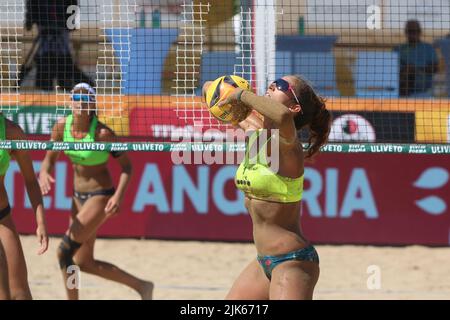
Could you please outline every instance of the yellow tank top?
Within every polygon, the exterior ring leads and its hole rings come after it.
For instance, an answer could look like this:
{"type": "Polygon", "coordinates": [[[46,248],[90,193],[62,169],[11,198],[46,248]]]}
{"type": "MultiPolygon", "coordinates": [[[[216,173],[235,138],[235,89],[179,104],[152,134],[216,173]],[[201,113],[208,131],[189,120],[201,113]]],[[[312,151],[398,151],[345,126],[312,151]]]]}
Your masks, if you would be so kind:
{"type": "Polygon", "coordinates": [[[262,200],[285,203],[299,202],[302,198],[304,176],[296,178],[291,178],[282,176],[275,173],[271,170],[266,157],[267,151],[267,143],[270,141],[271,137],[257,150],[256,155],[250,159],[250,151],[252,146],[257,140],[262,130],[259,130],[250,136],[246,150],[244,161],[240,164],[235,177],[235,183],[238,189],[242,190],[248,197],[262,200]]]}

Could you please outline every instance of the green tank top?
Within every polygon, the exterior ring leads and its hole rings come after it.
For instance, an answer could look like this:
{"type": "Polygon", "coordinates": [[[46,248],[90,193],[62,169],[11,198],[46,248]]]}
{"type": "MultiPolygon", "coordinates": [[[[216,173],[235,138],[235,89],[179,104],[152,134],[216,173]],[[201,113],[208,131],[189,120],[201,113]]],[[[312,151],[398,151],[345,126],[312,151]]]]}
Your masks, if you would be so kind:
{"type": "MultiPolygon", "coordinates": [[[[0,176],[4,176],[6,173],[9,166],[11,157],[10,156],[9,151],[4,149],[0,149],[0,176]]],[[[0,113],[0,141],[2,140],[6,140],[6,121],[3,114],[0,113]]]]}
{"type": "Polygon", "coordinates": [[[256,142],[261,132],[259,130],[250,136],[246,150],[244,160],[238,168],[235,178],[235,183],[238,189],[242,190],[248,197],[263,200],[284,203],[299,202],[302,198],[304,176],[296,178],[291,178],[278,175],[271,170],[266,158],[267,148],[267,144],[270,140],[270,136],[267,140],[259,149],[254,157],[250,158],[249,153],[253,144],[256,142]]]}
{"type": "MultiPolygon", "coordinates": [[[[98,151],[84,150],[80,151],[74,150],[68,150],[63,152],[71,159],[72,163],[87,166],[91,166],[103,164],[107,162],[109,156],[109,152],[103,151],[98,151]]],[[[69,115],[66,119],[63,140],[65,142],[95,142],[95,133],[98,122],[98,118],[94,116],[91,122],[89,131],[85,137],[81,139],[76,139],[72,136],[71,131],[73,120],[73,115],[69,115]]]]}

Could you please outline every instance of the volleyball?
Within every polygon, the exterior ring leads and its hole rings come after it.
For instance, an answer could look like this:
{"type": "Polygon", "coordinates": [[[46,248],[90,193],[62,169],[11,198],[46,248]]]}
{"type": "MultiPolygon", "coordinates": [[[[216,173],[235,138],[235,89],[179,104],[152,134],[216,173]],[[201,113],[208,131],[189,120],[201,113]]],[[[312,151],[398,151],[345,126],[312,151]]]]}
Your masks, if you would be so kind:
{"type": "Polygon", "coordinates": [[[234,75],[225,75],[227,76],[222,76],[213,81],[206,91],[206,103],[208,107],[210,112],[214,117],[223,122],[231,122],[233,118],[232,106],[229,104],[221,106],[217,105],[223,100],[228,97],[228,95],[232,93],[235,88],[241,88],[245,90],[250,90],[250,85],[248,81],[241,77],[234,75]]]}

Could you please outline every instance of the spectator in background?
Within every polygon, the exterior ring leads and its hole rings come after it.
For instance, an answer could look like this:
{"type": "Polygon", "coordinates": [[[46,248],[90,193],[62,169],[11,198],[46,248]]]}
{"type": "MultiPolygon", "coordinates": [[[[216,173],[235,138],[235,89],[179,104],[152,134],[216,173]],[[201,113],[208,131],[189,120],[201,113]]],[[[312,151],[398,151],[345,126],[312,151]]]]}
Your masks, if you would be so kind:
{"type": "Polygon", "coordinates": [[[408,20],[405,27],[405,32],[407,39],[407,43],[398,46],[393,50],[398,52],[400,61],[400,96],[415,97],[432,97],[432,82],[433,74],[438,71],[438,58],[435,50],[432,45],[421,41],[421,28],[420,23],[416,20],[408,20]]]}
{"type": "Polygon", "coordinates": [[[42,90],[49,91],[54,90],[53,81],[56,79],[59,86],[67,90],[71,90],[75,84],[82,82],[95,86],[93,82],[88,76],[83,73],[73,60],[71,50],[69,32],[73,30],[68,28],[67,21],[72,14],[67,12],[68,7],[72,5],[78,5],[78,0],[27,0],[26,5],[26,16],[25,27],[29,32],[36,23],[39,32],[37,42],[38,47],[34,59],[37,68],[36,81],[36,87],[42,90]]]}

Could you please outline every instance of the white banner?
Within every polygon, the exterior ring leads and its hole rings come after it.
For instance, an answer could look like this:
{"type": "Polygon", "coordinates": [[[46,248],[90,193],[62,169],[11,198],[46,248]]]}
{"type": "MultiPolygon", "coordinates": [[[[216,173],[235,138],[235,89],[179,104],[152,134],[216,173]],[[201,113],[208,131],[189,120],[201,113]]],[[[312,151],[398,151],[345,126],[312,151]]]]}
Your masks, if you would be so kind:
{"type": "Polygon", "coordinates": [[[383,11],[383,24],[385,28],[404,28],[405,23],[410,19],[415,19],[419,21],[423,29],[450,29],[450,0],[391,0],[386,2],[383,11]]]}
{"type": "Polygon", "coordinates": [[[307,0],[307,10],[306,23],[308,28],[355,28],[366,29],[368,20],[371,16],[371,10],[367,10],[372,6],[378,6],[381,11],[381,18],[382,28],[402,29],[408,19],[415,19],[419,21],[424,29],[450,29],[450,0],[342,0],[337,1],[323,0],[307,0]]]}
{"type": "MultiPolygon", "coordinates": [[[[307,9],[306,24],[308,29],[321,28],[366,28],[369,15],[367,12],[370,6],[381,6],[383,1],[381,0],[341,0],[337,1],[323,0],[307,0],[307,9]]],[[[330,34],[336,31],[329,29],[330,34]]]]}

